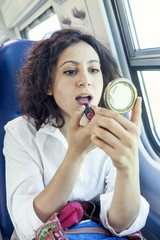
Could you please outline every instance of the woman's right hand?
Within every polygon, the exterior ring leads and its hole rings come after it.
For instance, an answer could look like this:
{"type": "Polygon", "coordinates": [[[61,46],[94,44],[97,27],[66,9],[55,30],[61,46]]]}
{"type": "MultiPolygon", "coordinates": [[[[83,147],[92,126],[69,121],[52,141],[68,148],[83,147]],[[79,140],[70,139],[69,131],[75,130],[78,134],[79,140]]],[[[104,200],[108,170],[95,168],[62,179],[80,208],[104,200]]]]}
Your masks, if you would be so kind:
{"type": "Polygon", "coordinates": [[[85,126],[80,126],[80,121],[84,113],[85,107],[83,104],[78,110],[73,113],[69,126],[68,133],[68,150],[70,150],[74,151],[75,154],[86,154],[90,151],[95,148],[95,146],[91,141],[91,130],[93,126],[93,124],[91,121],[85,126]]]}

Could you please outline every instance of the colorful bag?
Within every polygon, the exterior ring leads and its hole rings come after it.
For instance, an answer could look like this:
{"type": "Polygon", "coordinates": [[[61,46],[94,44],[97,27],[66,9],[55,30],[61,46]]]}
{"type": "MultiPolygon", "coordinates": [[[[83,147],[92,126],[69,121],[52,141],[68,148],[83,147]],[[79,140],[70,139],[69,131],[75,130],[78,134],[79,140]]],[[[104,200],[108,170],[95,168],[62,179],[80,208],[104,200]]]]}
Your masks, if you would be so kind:
{"type": "Polygon", "coordinates": [[[68,240],[67,236],[66,235],[63,230],[59,220],[57,216],[57,214],[53,214],[49,220],[42,226],[41,226],[37,232],[36,236],[34,240],[68,240]]]}
{"type": "Polygon", "coordinates": [[[49,220],[41,227],[39,229],[36,235],[35,240],[76,240],[80,239],[91,240],[101,239],[106,240],[111,240],[109,239],[116,240],[120,239],[123,240],[131,239],[138,240],[142,240],[144,239],[140,232],[137,232],[133,234],[120,238],[113,235],[101,225],[99,219],[95,215],[95,207],[94,203],[85,201],[83,202],[71,202],[66,205],[59,214],[53,214],[49,220]],[[89,220],[81,220],[83,216],[89,220]],[[94,221],[90,220],[94,218],[94,221]]]}

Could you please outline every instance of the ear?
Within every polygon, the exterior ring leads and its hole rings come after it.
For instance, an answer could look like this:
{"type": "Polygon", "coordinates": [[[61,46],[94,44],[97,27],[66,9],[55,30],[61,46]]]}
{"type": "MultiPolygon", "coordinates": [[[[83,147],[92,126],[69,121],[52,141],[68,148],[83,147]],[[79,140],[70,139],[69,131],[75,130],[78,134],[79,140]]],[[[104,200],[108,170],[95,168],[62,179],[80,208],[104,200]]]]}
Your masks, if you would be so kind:
{"type": "Polygon", "coordinates": [[[49,89],[51,90],[48,90],[47,95],[52,96],[53,96],[53,89],[49,89]]]}

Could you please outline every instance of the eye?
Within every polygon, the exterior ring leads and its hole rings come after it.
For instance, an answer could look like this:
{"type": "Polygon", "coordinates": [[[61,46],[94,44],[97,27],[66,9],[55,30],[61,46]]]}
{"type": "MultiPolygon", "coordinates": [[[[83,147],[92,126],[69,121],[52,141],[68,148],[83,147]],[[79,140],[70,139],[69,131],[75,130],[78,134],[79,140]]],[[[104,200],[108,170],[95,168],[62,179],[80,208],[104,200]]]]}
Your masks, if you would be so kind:
{"type": "Polygon", "coordinates": [[[77,70],[73,69],[69,69],[71,70],[64,71],[64,74],[68,75],[72,75],[71,76],[76,74],[77,72],[77,70]]]}
{"type": "Polygon", "coordinates": [[[88,70],[90,71],[88,72],[94,73],[98,73],[100,70],[96,68],[92,68],[88,70]]]}

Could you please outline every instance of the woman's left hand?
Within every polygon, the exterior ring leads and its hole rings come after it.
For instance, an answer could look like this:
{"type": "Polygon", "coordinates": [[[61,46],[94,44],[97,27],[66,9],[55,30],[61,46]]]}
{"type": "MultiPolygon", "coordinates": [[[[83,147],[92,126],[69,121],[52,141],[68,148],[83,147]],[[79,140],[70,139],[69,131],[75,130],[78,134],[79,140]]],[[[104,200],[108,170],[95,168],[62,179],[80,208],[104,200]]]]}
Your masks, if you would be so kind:
{"type": "Polygon", "coordinates": [[[129,120],[123,116],[117,113],[110,110],[104,108],[100,108],[93,106],[92,107],[95,113],[94,118],[90,121],[94,121],[94,125],[92,129],[92,135],[91,139],[93,143],[107,153],[111,158],[115,167],[120,170],[129,169],[134,167],[132,166],[138,165],[138,144],[140,136],[141,111],[141,104],[142,98],[138,97],[135,105],[132,110],[131,119],[129,120]]]}

